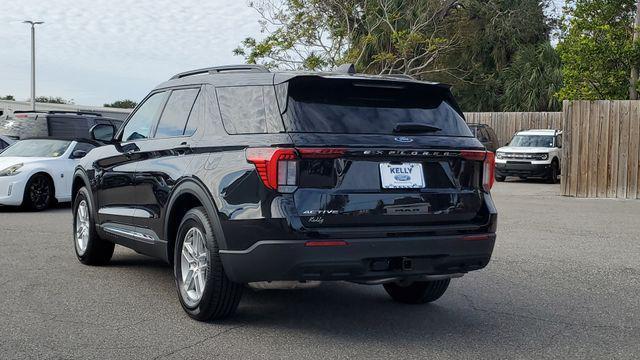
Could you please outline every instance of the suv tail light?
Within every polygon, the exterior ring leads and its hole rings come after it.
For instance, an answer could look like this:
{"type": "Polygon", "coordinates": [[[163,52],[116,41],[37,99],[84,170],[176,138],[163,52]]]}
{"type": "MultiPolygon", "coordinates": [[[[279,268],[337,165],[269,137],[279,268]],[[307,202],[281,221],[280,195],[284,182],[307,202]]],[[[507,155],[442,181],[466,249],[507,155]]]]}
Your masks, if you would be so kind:
{"type": "Polygon", "coordinates": [[[495,178],[495,154],[490,151],[462,151],[462,157],[468,160],[472,160],[483,161],[482,181],[483,189],[488,192],[490,191],[494,184],[495,178]]]}
{"type": "Polygon", "coordinates": [[[247,161],[255,165],[259,176],[266,187],[273,190],[277,190],[281,187],[295,187],[297,184],[298,170],[298,160],[301,158],[315,158],[326,159],[337,158],[345,153],[345,149],[335,148],[246,148],[246,157],[247,161]]]}

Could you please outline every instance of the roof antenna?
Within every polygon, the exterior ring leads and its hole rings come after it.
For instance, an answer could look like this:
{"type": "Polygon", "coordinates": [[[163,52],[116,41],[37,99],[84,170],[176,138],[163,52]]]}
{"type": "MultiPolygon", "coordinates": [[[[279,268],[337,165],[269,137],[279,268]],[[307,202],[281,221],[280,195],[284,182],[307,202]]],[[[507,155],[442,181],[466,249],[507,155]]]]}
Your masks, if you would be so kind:
{"type": "Polygon", "coordinates": [[[355,65],[352,63],[346,63],[348,64],[343,64],[337,67],[334,71],[334,72],[350,74],[355,74],[356,72],[355,65]]]}

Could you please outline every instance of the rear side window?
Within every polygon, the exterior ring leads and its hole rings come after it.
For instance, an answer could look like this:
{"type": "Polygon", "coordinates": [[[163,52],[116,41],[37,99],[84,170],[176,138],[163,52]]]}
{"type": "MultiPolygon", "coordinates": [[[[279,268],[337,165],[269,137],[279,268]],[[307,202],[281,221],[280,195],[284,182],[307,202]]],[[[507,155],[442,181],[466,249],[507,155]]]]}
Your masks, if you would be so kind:
{"type": "Polygon", "coordinates": [[[0,149],[3,149],[7,147],[9,145],[1,139],[0,140],[0,149]]]}
{"type": "Polygon", "coordinates": [[[160,112],[165,101],[166,96],[166,92],[160,92],[152,95],[141,105],[128,121],[124,128],[122,136],[122,141],[132,141],[149,138],[152,127],[160,112]]]}
{"type": "Polygon", "coordinates": [[[163,138],[181,136],[185,135],[185,130],[189,116],[192,110],[194,103],[200,89],[180,89],[178,90],[173,90],[167,102],[159,121],[155,136],[157,138],[163,138]]]}
{"type": "Polygon", "coordinates": [[[217,92],[221,115],[225,129],[230,134],[246,134],[267,133],[267,122],[264,97],[262,86],[240,86],[238,87],[225,87],[217,88],[217,92]]]}
{"type": "Polygon", "coordinates": [[[446,100],[451,97],[448,90],[433,85],[403,82],[338,79],[328,79],[316,77],[300,77],[290,81],[288,95],[287,114],[284,118],[286,130],[290,132],[338,133],[359,134],[393,134],[399,124],[411,124],[426,125],[430,130],[413,134],[426,135],[455,136],[473,136],[460,114],[446,100]]]}
{"type": "Polygon", "coordinates": [[[48,116],[48,125],[49,135],[53,137],[66,138],[84,138],[88,137],[90,126],[90,120],[84,117],[77,116],[75,117],[53,116],[48,116]]]}

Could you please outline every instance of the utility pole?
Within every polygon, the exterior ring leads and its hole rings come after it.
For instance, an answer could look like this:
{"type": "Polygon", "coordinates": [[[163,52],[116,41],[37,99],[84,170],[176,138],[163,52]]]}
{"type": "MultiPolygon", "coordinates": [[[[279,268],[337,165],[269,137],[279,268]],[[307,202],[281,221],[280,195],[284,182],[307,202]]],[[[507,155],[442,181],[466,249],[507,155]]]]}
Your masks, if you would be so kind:
{"type": "Polygon", "coordinates": [[[36,99],[35,90],[35,25],[43,24],[43,21],[34,21],[26,20],[22,22],[31,25],[31,106],[33,111],[37,110],[36,109],[36,104],[35,97],[36,99]]]}
{"type": "MultiPolygon", "coordinates": [[[[638,100],[638,95],[637,86],[639,77],[638,68],[639,64],[632,64],[630,83],[630,100],[638,100]]],[[[638,41],[640,36],[640,0],[637,0],[635,21],[634,23],[633,42],[634,46],[638,41]]]]}

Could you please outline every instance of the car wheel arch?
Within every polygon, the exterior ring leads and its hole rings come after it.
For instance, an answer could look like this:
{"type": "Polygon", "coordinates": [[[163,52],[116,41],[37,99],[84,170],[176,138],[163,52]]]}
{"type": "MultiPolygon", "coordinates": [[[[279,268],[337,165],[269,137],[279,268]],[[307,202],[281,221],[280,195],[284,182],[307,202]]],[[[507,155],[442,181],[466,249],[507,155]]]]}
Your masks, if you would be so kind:
{"type": "Polygon", "coordinates": [[[76,171],[74,174],[72,183],[71,196],[71,202],[73,203],[74,202],[77,195],[77,193],[82,187],[86,187],[90,192],[91,194],[90,182],[88,178],[84,172],[80,171],[76,171]]]}
{"type": "MultiPolygon", "coordinates": [[[[52,195],[55,199],[56,191],[56,186],[54,178],[51,174],[44,170],[39,170],[32,172],[32,173],[27,180],[26,185],[30,184],[28,183],[37,176],[45,176],[50,182],[53,191],[52,195]]],[[[25,185],[25,194],[28,189],[27,189],[25,185]]]]}
{"type": "MultiPolygon", "coordinates": [[[[191,209],[200,206],[204,207],[210,219],[214,229],[217,229],[219,234],[222,234],[221,225],[219,221],[217,208],[212,197],[203,184],[196,179],[187,179],[177,184],[167,204],[167,210],[164,222],[164,237],[167,242],[167,258],[170,263],[173,261],[173,248],[179,226],[183,216],[191,209]]],[[[224,236],[217,236],[218,245],[220,249],[228,249],[224,236]]]]}

